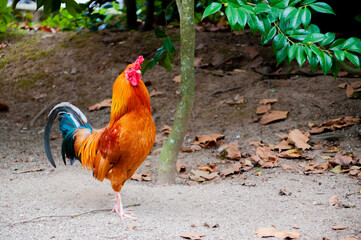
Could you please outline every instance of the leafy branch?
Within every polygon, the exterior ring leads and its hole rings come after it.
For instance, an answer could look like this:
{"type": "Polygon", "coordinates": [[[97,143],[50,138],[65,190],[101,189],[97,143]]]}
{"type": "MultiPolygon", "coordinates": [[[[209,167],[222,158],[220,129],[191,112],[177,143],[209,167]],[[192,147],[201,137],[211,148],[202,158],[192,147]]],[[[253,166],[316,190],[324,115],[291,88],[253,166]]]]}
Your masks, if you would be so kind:
{"type": "Polygon", "coordinates": [[[358,68],[360,68],[360,59],[357,54],[361,54],[361,40],[357,38],[353,37],[346,39],[335,39],[335,34],[329,32],[324,34],[320,32],[319,27],[311,23],[311,14],[316,12],[330,14],[335,14],[332,8],[326,3],[313,0],[275,0],[265,1],[255,0],[251,1],[243,0],[225,0],[211,3],[205,10],[203,14],[203,19],[220,11],[224,10],[232,30],[237,30],[242,31],[247,24],[253,33],[261,32],[262,36],[261,38],[262,46],[272,40],[272,46],[275,53],[278,65],[285,60],[289,63],[295,59],[301,67],[307,59],[313,70],[320,65],[325,75],[330,71],[336,78],[339,68],[339,64],[347,59],[358,68]]]}

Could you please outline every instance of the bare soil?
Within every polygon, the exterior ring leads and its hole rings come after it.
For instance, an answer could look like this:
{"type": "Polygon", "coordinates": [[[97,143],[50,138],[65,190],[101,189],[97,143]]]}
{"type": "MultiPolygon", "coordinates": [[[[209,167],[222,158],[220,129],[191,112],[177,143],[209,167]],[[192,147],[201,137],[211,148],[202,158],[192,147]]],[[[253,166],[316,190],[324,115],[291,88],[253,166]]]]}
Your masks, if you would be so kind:
{"type": "MultiPolygon", "coordinates": [[[[150,59],[161,43],[152,32],[118,32],[105,31],[97,33],[67,33],[49,34],[37,32],[10,34],[4,40],[9,46],[0,50],[0,103],[9,104],[9,111],[0,112],[0,239],[180,239],[179,234],[186,232],[197,232],[206,235],[201,239],[258,239],[254,233],[259,227],[273,226],[282,230],[292,230],[297,224],[302,239],[340,239],[348,237],[361,238],[361,205],[360,180],[344,174],[327,173],[306,175],[298,165],[309,160],[294,160],[280,159],[279,164],[286,163],[294,166],[293,170],[283,170],[279,167],[271,169],[255,169],[237,176],[188,187],[189,180],[177,178],[177,185],[165,186],[156,184],[158,155],[150,155],[136,172],[141,173],[150,172],[151,182],[127,181],[122,192],[124,205],[132,205],[138,219],[122,221],[118,216],[106,209],[113,207],[113,192],[108,182],[97,182],[77,163],[72,166],[62,166],[60,153],[61,137],[57,130],[52,134],[59,137],[51,142],[58,167],[54,171],[46,158],[43,145],[43,129],[47,114],[52,106],[48,106],[56,98],[56,103],[66,101],[78,106],[88,118],[90,124],[96,128],[102,127],[109,122],[110,108],[89,112],[88,107],[111,96],[113,82],[126,65],[132,62],[140,55],[150,59]],[[339,206],[329,206],[328,199],[335,195],[340,201],[339,206]],[[38,113],[47,106],[47,110],[30,126],[31,122],[38,113]],[[279,195],[281,188],[292,192],[290,196],[279,195]],[[343,230],[332,230],[333,225],[348,226],[343,230]],[[44,93],[45,97],[38,99],[33,97],[44,93]],[[22,172],[41,168],[40,171],[22,172]]],[[[188,147],[191,141],[198,135],[217,133],[225,135],[225,143],[240,138],[240,151],[245,154],[253,154],[255,147],[247,145],[251,141],[259,141],[276,144],[281,140],[276,134],[285,134],[292,129],[309,130],[308,124],[346,116],[360,117],[361,107],[360,100],[346,98],[345,89],[338,88],[338,84],[361,80],[356,76],[349,74],[336,79],[320,74],[294,74],[300,69],[294,64],[277,66],[270,46],[260,47],[258,37],[249,32],[237,35],[231,33],[197,31],[196,36],[196,57],[201,59],[200,67],[196,69],[196,91],[194,108],[184,147],[188,147]],[[271,109],[289,111],[287,119],[267,125],[254,122],[259,101],[265,98],[279,98],[271,109]],[[237,95],[243,96],[246,103],[237,105],[219,104],[223,100],[231,100],[237,95]],[[262,75],[257,72],[274,73],[289,73],[276,78],[262,75]],[[239,86],[237,90],[215,93],[239,86]]],[[[148,90],[162,90],[163,94],[150,98],[158,132],[166,124],[171,126],[178,97],[179,84],[171,80],[180,73],[178,53],[174,61],[173,72],[169,72],[158,66],[144,75],[143,80],[149,82],[148,90]]],[[[235,161],[219,159],[217,148],[208,148],[194,153],[179,153],[179,161],[186,166],[188,172],[199,165],[218,164],[218,171],[228,167],[235,161]]],[[[338,146],[342,152],[352,152],[361,157],[361,143],[357,132],[323,142],[324,146],[331,145],[338,146]]],[[[307,152],[316,157],[312,162],[325,163],[320,150],[307,152]]],[[[307,65],[300,70],[311,73],[307,65]]],[[[162,145],[156,144],[152,151],[159,149],[162,145]]],[[[176,35],[179,31],[172,29],[171,34],[176,35]]],[[[348,128],[337,132],[348,132],[348,128]]]]}

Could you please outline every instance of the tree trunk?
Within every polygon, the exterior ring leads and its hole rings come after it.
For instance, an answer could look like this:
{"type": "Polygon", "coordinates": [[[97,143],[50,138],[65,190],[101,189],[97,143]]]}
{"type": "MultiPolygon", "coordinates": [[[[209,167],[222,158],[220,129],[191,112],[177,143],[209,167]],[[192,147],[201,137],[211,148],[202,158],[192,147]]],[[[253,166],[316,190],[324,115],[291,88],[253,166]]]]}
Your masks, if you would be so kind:
{"type": "Polygon", "coordinates": [[[149,0],[147,1],[146,18],[145,23],[143,29],[144,31],[148,31],[153,29],[154,17],[154,0],[149,0]]]}
{"type": "Polygon", "coordinates": [[[194,96],[194,87],[195,83],[194,74],[194,49],[195,41],[194,18],[194,0],[177,0],[178,9],[180,14],[180,25],[181,47],[181,97],[178,103],[174,118],[174,123],[170,134],[160,153],[160,157],[158,173],[158,179],[159,183],[174,183],[176,175],[176,161],[186,133],[193,106],[194,96]]]}
{"type": "Polygon", "coordinates": [[[126,8],[127,14],[127,25],[128,29],[137,29],[138,25],[137,26],[136,4],[136,0],[127,0],[125,1],[126,5],[127,9],[126,8]]]}

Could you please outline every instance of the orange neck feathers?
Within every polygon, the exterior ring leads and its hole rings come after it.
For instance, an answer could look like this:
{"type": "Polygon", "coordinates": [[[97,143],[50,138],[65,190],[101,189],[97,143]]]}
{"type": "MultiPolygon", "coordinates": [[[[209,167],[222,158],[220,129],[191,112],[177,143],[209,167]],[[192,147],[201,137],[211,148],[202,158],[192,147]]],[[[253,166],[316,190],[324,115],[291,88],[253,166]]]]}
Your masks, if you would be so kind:
{"type": "Polygon", "coordinates": [[[112,125],[124,115],[130,112],[134,111],[138,111],[146,109],[150,114],[151,110],[150,103],[149,94],[146,87],[142,80],[140,80],[138,85],[134,87],[126,78],[124,71],[116,80],[113,86],[113,93],[111,109],[111,117],[109,125],[110,126],[112,125]]]}

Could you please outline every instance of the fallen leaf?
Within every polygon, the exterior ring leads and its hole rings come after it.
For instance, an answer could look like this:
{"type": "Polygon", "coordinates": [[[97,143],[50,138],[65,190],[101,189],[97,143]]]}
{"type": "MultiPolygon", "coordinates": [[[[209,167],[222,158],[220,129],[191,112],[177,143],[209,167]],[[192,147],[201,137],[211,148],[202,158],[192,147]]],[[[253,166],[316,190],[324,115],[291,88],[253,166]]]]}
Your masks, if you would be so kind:
{"type": "Polygon", "coordinates": [[[162,144],[163,142],[163,138],[162,134],[156,134],[155,139],[155,144],[162,144]]]}
{"type": "Polygon", "coordinates": [[[289,231],[282,231],[277,229],[273,227],[260,227],[255,233],[255,235],[256,233],[258,238],[271,237],[275,237],[279,239],[291,238],[292,239],[300,239],[301,235],[299,231],[295,230],[289,231]]]}
{"type": "Polygon", "coordinates": [[[201,150],[201,147],[198,145],[191,145],[189,148],[185,149],[181,149],[182,152],[192,152],[201,150]]]}
{"type": "Polygon", "coordinates": [[[293,168],[293,165],[282,164],[281,167],[283,170],[289,170],[293,168]]]}
{"type": "Polygon", "coordinates": [[[353,160],[352,161],[352,157],[338,153],[339,154],[336,154],[334,158],[329,161],[332,165],[341,165],[343,167],[349,167],[353,160]]]}
{"type": "Polygon", "coordinates": [[[5,103],[0,103],[0,111],[8,111],[9,110],[9,106],[5,103]]]}
{"type": "Polygon", "coordinates": [[[238,141],[239,140],[235,140],[234,142],[226,144],[224,144],[221,146],[226,152],[226,153],[225,157],[233,160],[238,159],[240,159],[242,156],[239,150],[238,141]]]}
{"type": "Polygon", "coordinates": [[[261,124],[264,125],[268,124],[275,121],[286,119],[287,117],[288,112],[286,111],[271,111],[263,116],[260,121],[261,124]]]}
{"type": "Polygon", "coordinates": [[[288,191],[290,190],[284,189],[280,189],[279,191],[279,195],[284,196],[288,196],[292,195],[292,192],[288,191]]]}
{"type": "Polygon", "coordinates": [[[256,162],[262,167],[267,168],[271,168],[277,165],[278,157],[276,154],[277,153],[272,152],[270,148],[262,147],[257,147],[255,155],[251,155],[251,159],[256,162]]]}
{"type": "Polygon", "coordinates": [[[173,80],[175,83],[180,83],[181,81],[181,75],[178,75],[174,77],[173,80]]]}
{"type": "Polygon", "coordinates": [[[164,93],[161,91],[156,91],[154,88],[149,95],[149,97],[153,97],[156,96],[161,95],[164,93]]]}
{"type": "Polygon", "coordinates": [[[278,102],[278,99],[263,99],[259,101],[259,104],[270,104],[278,102]]]}
{"type": "Polygon", "coordinates": [[[286,151],[285,151],[276,155],[279,157],[284,158],[299,158],[301,157],[301,153],[300,150],[295,149],[291,149],[286,151]]]}
{"type": "Polygon", "coordinates": [[[263,146],[262,142],[260,141],[250,141],[248,144],[249,146],[253,146],[252,145],[257,147],[262,146],[263,146]]]}
{"type": "Polygon", "coordinates": [[[288,136],[288,141],[293,144],[298,148],[300,148],[303,150],[311,148],[312,147],[308,144],[307,143],[309,139],[306,135],[299,130],[297,129],[293,129],[295,130],[291,130],[288,136]]]}
{"type": "Polygon", "coordinates": [[[288,138],[288,134],[276,134],[277,136],[284,140],[288,138]]]}
{"type": "Polygon", "coordinates": [[[203,64],[201,64],[202,60],[202,58],[196,58],[198,57],[194,58],[194,67],[198,68],[203,66],[203,64]]]}
{"type": "Polygon", "coordinates": [[[245,51],[249,54],[250,58],[253,59],[259,55],[259,51],[255,48],[251,46],[249,46],[249,45],[245,47],[245,51]]]}
{"type": "Polygon", "coordinates": [[[360,238],[347,237],[345,238],[339,239],[342,240],[360,240],[360,238]]]}
{"type": "Polygon", "coordinates": [[[339,71],[337,75],[339,77],[343,77],[348,75],[348,72],[344,71],[339,71]]]}
{"type": "Polygon", "coordinates": [[[343,230],[349,228],[347,226],[341,225],[336,225],[332,226],[332,229],[335,230],[343,230]]]}
{"type": "Polygon", "coordinates": [[[340,83],[339,85],[338,83],[338,88],[345,89],[347,85],[346,83],[340,83]]]}
{"type": "Polygon", "coordinates": [[[126,228],[127,231],[132,230],[138,227],[136,226],[130,226],[126,228]]]}
{"type": "Polygon", "coordinates": [[[131,178],[133,180],[135,180],[141,182],[142,180],[142,175],[138,173],[134,173],[131,178]]]}
{"type": "Polygon", "coordinates": [[[198,145],[204,148],[207,147],[212,147],[217,146],[217,142],[222,139],[224,139],[224,135],[220,134],[213,134],[209,135],[204,135],[196,136],[194,142],[191,144],[196,145],[198,145]]]}
{"type": "Polygon", "coordinates": [[[325,153],[335,153],[339,151],[339,148],[335,146],[330,146],[326,148],[322,151],[325,153]]]}
{"type": "Polygon", "coordinates": [[[292,149],[293,148],[289,143],[288,141],[284,140],[283,139],[280,143],[272,147],[272,149],[278,149],[279,151],[292,149]]]}
{"type": "Polygon", "coordinates": [[[88,108],[89,111],[99,110],[106,107],[111,107],[112,99],[104,99],[102,102],[98,103],[97,103],[93,105],[88,108]]]}
{"type": "Polygon", "coordinates": [[[45,93],[38,93],[34,95],[33,94],[33,98],[36,100],[41,99],[46,97],[48,95],[45,93]]]}
{"type": "Polygon", "coordinates": [[[182,173],[186,172],[186,166],[182,163],[179,161],[177,161],[176,164],[176,170],[178,173],[182,173]]]}
{"type": "Polygon", "coordinates": [[[165,136],[169,136],[170,133],[172,129],[170,126],[165,124],[166,125],[162,125],[164,126],[160,129],[160,133],[161,131],[165,136]]]}
{"type": "Polygon", "coordinates": [[[331,171],[332,172],[337,173],[335,174],[341,173],[342,169],[341,165],[338,165],[334,167],[331,171]]]}
{"type": "Polygon", "coordinates": [[[202,171],[215,172],[218,166],[216,165],[212,165],[208,164],[207,166],[198,166],[198,169],[202,171]]]}
{"type": "Polygon", "coordinates": [[[221,171],[220,174],[223,176],[227,176],[231,174],[233,174],[237,172],[240,172],[241,167],[242,169],[242,164],[239,162],[236,163],[231,166],[231,167],[221,171]]]}
{"type": "Polygon", "coordinates": [[[309,132],[312,134],[316,134],[324,132],[326,130],[334,131],[341,128],[352,125],[357,124],[361,121],[360,120],[359,118],[354,118],[351,116],[347,116],[345,117],[329,120],[313,127],[311,129],[309,132]]]}
{"type": "Polygon", "coordinates": [[[258,107],[256,111],[256,114],[264,114],[270,111],[271,109],[271,104],[269,103],[258,107]]]}
{"type": "Polygon", "coordinates": [[[0,43],[0,49],[1,49],[5,48],[9,45],[5,43],[0,43]]]}
{"type": "Polygon", "coordinates": [[[180,237],[187,239],[195,240],[199,240],[204,236],[206,235],[198,233],[192,232],[188,232],[180,234],[180,237]]]}
{"type": "Polygon", "coordinates": [[[338,196],[334,196],[330,197],[328,201],[330,206],[334,206],[338,205],[340,201],[339,200],[337,197],[338,196]]]}
{"type": "Polygon", "coordinates": [[[351,85],[353,89],[356,89],[361,88],[361,81],[356,81],[349,84],[351,85]]]}

